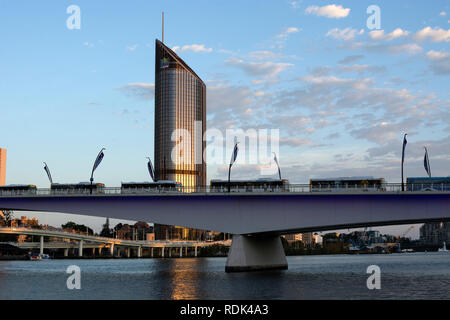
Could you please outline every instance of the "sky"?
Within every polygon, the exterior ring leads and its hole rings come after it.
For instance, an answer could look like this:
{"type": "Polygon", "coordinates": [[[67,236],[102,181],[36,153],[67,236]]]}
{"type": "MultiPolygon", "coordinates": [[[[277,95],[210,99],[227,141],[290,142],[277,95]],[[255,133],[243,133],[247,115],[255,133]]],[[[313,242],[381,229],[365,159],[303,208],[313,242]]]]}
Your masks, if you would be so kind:
{"type": "MultiPolygon", "coordinates": [[[[308,183],[311,178],[351,176],[383,177],[388,182],[400,182],[400,168],[403,134],[408,133],[405,167],[405,176],[426,176],[423,166],[424,146],[428,148],[433,176],[450,176],[450,4],[446,0],[424,1],[227,1],[194,0],[186,1],[0,1],[0,35],[2,42],[0,53],[0,147],[8,150],[6,184],[29,183],[43,188],[49,185],[43,166],[44,161],[49,165],[55,182],[88,182],[95,157],[101,148],[106,148],[104,159],[94,177],[108,186],[119,186],[122,181],[149,181],[145,157],[153,157],[154,121],[154,47],[156,38],[161,39],[161,11],[165,12],[165,44],[175,50],[203,80],[207,87],[207,127],[224,131],[228,129],[278,129],[280,137],[278,157],[284,177],[295,183],[308,183]],[[380,30],[368,25],[367,8],[375,3],[380,9],[380,30]],[[71,4],[80,7],[80,29],[69,29],[66,22],[73,14],[66,11],[71,4]]],[[[233,168],[233,176],[243,179],[260,177],[260,166],[238,161],[233,168]]],[[[227,165],[210,164],[208,168],[208,179],[227,177],[227,165]]],[[[67,216],[46,218],[51,222],[67,221],[67,216]]],[[[104,222],[103,218],[90,220],[97,226],[104,222]]],[[[229,159],[231,149],[224,150],[224,158],[229,159]]]]}

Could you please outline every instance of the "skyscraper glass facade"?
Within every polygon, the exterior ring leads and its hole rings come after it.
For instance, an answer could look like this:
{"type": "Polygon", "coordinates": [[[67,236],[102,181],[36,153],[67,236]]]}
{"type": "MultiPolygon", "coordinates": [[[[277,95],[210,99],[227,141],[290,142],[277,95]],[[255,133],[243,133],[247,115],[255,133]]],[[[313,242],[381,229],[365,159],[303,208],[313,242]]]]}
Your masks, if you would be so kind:
{"type": "Polygon", "coordinates": [[[206,164],[203,160],[203,154],[206,146],[203,140],[203,135],[206,129],[206,86],[193,70],[173,51],[158,40],[156,40],[155,83],[155,178],[159,180],[173,180],[181,183],[183,187],[189,187],[206,186],[206,164]]]}

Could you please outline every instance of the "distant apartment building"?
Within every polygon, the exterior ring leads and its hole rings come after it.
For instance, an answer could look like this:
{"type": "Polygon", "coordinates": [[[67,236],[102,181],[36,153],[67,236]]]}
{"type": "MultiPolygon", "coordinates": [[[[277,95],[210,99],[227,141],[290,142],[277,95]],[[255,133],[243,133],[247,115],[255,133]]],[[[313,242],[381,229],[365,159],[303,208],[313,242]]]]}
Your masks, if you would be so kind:
{"type": "Polygon", "coordinates": [[[117,238],[127,240],[136,240],[134,241],[143,240],[155,240],[154,228],[150,226],[145,222],[139,221],[133,225],[125,224],[118,228],[116,232],[117,232],[117,238]]]}
{"type": "Polygon", "coordinates": [[[192,229],[175,226],[166,225],[158,224],[154,224],[154,232],[156,240],[202,240],[202,241],[207,239],[207,232],[202,230],[192,229]]]}
{"type": "Polygon", "coordinates": [[[303,241],[303,234],[299,233],[297,234],[292,234],[284,235],[284,238],[289,242],[303,241]]]}
{"type": "Polygon", "coordinates": [[[305,233],[301,234],[302,240],[303,243],[307,246],[312,246],[318,244],[322,244],[323,242],[323,238],[318,233],[308,232],[309,233],[305,233]]]}
{"type": "Polygon", "coordinates": [[[0,185],[5,185],[6,181],[6,153],[7,153],[6,149],[4,149],[0,148],[0,185]]]}
{"type": "Polygon", "coordinates": [[[11,227],[16,227],[31,228],[35,228],[39,227],[38,219],[34,217],[33,218],[29,218],[25,216],[21,216],[21,218],[13,219],[11,222],[11,227]]]}
{"type": "Polygon", "coordinates": [[[426,245],[431,245],[442,246],[443,242],[450,243],[450,222],[434,222],[432,223],[425,223],[420,229],[420,240],[426,245]]]}

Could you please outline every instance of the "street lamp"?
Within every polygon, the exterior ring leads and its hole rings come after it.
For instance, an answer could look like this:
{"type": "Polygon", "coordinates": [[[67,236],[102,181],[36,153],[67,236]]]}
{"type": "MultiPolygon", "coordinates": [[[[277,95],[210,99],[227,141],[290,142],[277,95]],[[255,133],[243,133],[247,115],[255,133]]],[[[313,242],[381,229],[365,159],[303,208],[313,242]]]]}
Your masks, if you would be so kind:
{"type": "Polygon", "coordinates": [[[95,161],[92,171],[90,181],[90,194],[92,194],[92,190],[94,178],[93,177],[94,172],[101,162],[104,156],[104,155],[103,151],[107,149],[103,148],[102,149],[99,153],[95,161]]]}
{"type": "Polygon", "coordinates": [[[228,178],[228,192],[230,192],[230,177],[232,165],[233,165],[237,158],[238,153],[239,149],[238,146],[239,142],[237,142],[234,147],[233,153],[232,156],[229,167],[228,178]]]}

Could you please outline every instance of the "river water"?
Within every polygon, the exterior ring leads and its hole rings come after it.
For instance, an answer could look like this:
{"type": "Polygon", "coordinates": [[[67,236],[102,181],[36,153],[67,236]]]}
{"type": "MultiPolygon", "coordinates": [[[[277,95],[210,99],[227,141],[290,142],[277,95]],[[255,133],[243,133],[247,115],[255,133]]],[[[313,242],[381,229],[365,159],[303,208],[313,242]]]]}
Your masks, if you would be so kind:
{"type": "Polygon", "coordinates": [[[227,300],[236,299],[450,299],[450,253],[409,253],[403,254],[369,255],[333,255],[288,257],[289,270],[280,271],[242,273],[224,273],[225,258],[140,259],[100,260],[1,261],[0,262],[0,299],[223,299],[227,300]],[[369,275],[366,268],[371,265],[378,265],[381,271],[381,290],[369,290],[366,285],[369,275]],[[65,272],[70,265],[77,265],[80,269],[81,290],[68,290],[66,283],[70,275],[65,272]]]}

